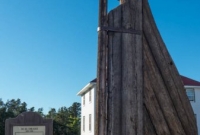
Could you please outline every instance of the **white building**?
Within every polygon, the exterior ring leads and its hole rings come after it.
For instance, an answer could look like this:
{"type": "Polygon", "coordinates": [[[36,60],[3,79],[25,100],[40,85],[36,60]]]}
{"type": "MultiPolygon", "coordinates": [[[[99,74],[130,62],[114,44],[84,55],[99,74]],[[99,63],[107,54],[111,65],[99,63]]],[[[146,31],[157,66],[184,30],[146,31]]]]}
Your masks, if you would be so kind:
{"type": "MultiPolygon", "coordinates": [[[[82,97],[81,98],[81,135],[94,135],[95,125],[95,103],[96,85],[96,79],[94,79],[94,80],[87,84],[84,88],[79,91],[77,95],[82,97]]],[[[183,76],[181,76],[184,86],[186,90],[187,95],[189,99],[195,114],[197,121],[198,131],[200,131],[200,82],[194,80],[183,76]]]]}
{"type": "Polygon", "coordinates": [[[94,130],[95,120],[95,100],[96,84],[96,80],[93,80],[82,89],[78,93],[77,95],[81,96],[81,135],[94,135],[94,132],[95,128],[94,130]]]}
{"type": "Polygon", "coordinates": [[[182,76],[182,80],[184,84],[184,86],[186,90],[186,92],[192,106],[194,113],[196,117],[199,135],[200,135],[200,82],[194,80],[186,77],[182,76]]]}

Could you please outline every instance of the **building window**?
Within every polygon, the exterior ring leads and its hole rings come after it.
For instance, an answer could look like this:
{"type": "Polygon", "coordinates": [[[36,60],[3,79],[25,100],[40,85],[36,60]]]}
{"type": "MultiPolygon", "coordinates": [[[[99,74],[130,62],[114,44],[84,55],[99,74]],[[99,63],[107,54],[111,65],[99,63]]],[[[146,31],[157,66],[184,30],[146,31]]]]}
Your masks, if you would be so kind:
{"type": "Polygon", "coordinates": [[[85,95],[83,95],[83,105],[85,105],[85,95]]]}
{"type": "Polygon", "coordinates": [[[92,99],[91,93],[91,89],[89,92],[89,102],[91,102],[91,97],[92,99]]]}
{"type": "Polygon", "coordinates": [[[91,114],[89,114],[89,131],[91,131],[91,121],[92,117],[91,119],[91,114]]]}
{"type": "Polygon", "coordinates": [[[195,118],[195,122],[197,123],[197,116],[198,115],[194,114],[195,118]]]}
{"type": "Polygon", "coordinates": [[[85,116],[83,116],[83,131],[85,131],[85,116]]]}
{"type": "Polygon", "coordinates": [[[193,88],[186,88],[186,93],[188,97],[189,100],[191,101],[195,101],[195,92],[193,88]]]}

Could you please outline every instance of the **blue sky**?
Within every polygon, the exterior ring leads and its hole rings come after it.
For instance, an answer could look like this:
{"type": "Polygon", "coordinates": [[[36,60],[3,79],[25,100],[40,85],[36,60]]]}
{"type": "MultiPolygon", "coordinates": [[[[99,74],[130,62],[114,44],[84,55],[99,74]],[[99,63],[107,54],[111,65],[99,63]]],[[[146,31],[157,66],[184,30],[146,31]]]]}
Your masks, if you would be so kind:
{"type": "MultiPolygon", "coordinates": [[[[15,99],[19,98],[27,103],[29,108],[33,106],[37,108],[42,107],[46,113],[51,108],[58,108],[64,106],[69,106],[74,102],[80,102],[80,98],[75,94],[91,80],[96,77],[97,53],[97,34],[96,30],[98,25],[98,0],[80,1],[58,0],[0,0],[0,93],[0,97],[5,101],[9,99],[15,99]]],[[[165,0],[161,1],[149,0],[150,5],[155,19],[161,34],[174,61],[180,73],[196,80],[200,81],[200,64],[199,60],[200,44],[200,0],[165,0]]],[[[109,10],[119,4],[117,0],[109,0],[109,10]]]]}

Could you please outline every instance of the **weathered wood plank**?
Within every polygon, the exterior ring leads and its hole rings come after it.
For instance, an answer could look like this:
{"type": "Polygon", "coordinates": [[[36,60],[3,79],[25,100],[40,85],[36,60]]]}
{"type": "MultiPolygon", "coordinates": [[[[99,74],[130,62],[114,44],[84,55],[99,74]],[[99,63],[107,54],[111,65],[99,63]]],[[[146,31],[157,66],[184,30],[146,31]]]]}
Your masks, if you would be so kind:
{"type": "MultiPolygon", "coordinates": [[[[120,135],[130,135],[128,134],[137,135],[143,135],[143,91],[142,56],[142,35],[137,35],[125,33],[115,32],[108,32],[109,38],[109,57],[108,61],[109,65],[108,69],[109,79],[108,97],[109,97],[107,104],[108,104],[108,129],[107,134],[120,135]]],[[[141,2],[136,2],[136,4],[131,6],[128,2],[118,7],[109,13],[109,19],[108,17],[109,26],[116,28],[120,28],[142,30],[142,6],[141,2]]]]}
{"type": "MultiPolygon", "coordinates": [[[[107,39],[107,32],[105,31],[99,31],[98,36],[98,58],[97,77],[97,83],[96,102],[96,115],[95,115],[97,122],[96,120],[95,127],[95,134],[98,135],[106,135],[107,129],[107,86],[106,88],[107,80],[107,39]]],[[[99,27],[108,25],[107,24],[107,0],[100,0],[99,3],[99,27]]]]}
{"type": "Polygon", "coordinates": [[[191,134],[195,135],[197,134],[197,130],[195,120],[193,113],[193,111],[185,93],[183,85],[179,74],[173,62],[161,37],[154,21],[148,4],[146,0],[144,0],[144,19],[149,21],[144,21],[144,32],[146,36],[153,55],[159,68],[161,74],[170,96],[172,100],[179,118],[184,129],[187,135],[191,134]]]}
{"type": "MultiPolygon", "coordinates": [[[[140,35],[135,35],[136,37],[136,44],[135,42],[136,48],[136,68],[136,75],[137,83],[136,81],[137,91],[137,110],[138,108],[137,117],[137,121],[138,125],[137,130],[137,135],[143,135],[144,133],[144,114],[143,110],[144,100],[143,101],[144,95],[144,80],[143,63],[143,36],[142,34],[140,35]]],[[[135,29],[138,30],[143,31],[143,10],[142,12],[143,6],[143,0],[134,0],[132,5],[135,5],[136,3],[136,10],[134,10],[136,16],[135,29]]]]}
{"type": "MultiPolygon", "coordinates": [[[[122,118],[121,113],[121,105],[122,107],[121,100],[121,90],[122,80],[121,75],[122,69],[121,64],[122,66],[121,53],[122,53],[121,46],[122,48],[121,39],[121,33],[109,32],[109,41],[108,45],[109,51],[109,67],[108,71],[109,69],[108,75],[109,73],[109,84],[108,82],[109,89],[108,108],[108,135],[121,135],[121,122],[122,118]]],[[[108,22],[109,26],[112,26],[116,28],[120,28],[121,26],[121,7],[117,7],[114,12],[112,11],[109,13],[108,18],[108,22]]]]}
{"type": "Polygon", "coordinates": [[[147,64],[148,68],[149,68],[147,73],[150,81],[150,83],[158,100],[158,102],[160,105],[160,107],[167,123],[169,127],[171,134],[176,135],[174,134],[181,135],[185,135],[185,133],[180,121],[179,120],[177,113],[174,107],[174,105],[168,91],[162,78],[161,74],[159,70],[159,67],[157,67],[156,62],[155,62],[153,57],[151,54],[151,50],[148,49],[147,46],[144,46],[146,57],[145,64],[147,64]]]}
{"type": "MultiPolygon", "coordinates": [[[[147,72],[150,70],[148,66],[148,58],[146,54],[147,49],[143,49],[144,61],[144,103],[146,107],[148,114],[145,114],[149,116],[151,121],[152,121],[152,125],[154,126],[155,130],[158,135],[171,135],[169,128],[166,122],[164,117],[159,103],[157,99],[156,95],[153,90],[151,84],[150,85],[151,80],[150,80],[147,72]]],[[[147,48],[148,46],[148,45],[145,39],[143,37],[143,48],[147,48]]],[[[147,124],[146,121],[144,125],[145,127],[150,126],[145,124],[147,124]]],[[[149,134],[145,134],[143,135],[147,135],[149,134]]],[[[146,117],[148,116],[143,116],[146,117]]],[[[149,133],[151,132],[150,130],[149,133]]]]}
{"type": "MultiPolygon", "coordinates": [[[[123,79],[122,86],[122,114],[123,118],[122,123],[122,134],[127,135],[131,134],[134,135],[143,135],[143,81],[142,60],[142,35],[138,35],[126,33],[122,33],[122,81],[123,79]]],[[[134,1],[134,6],[128,2],[121,5],[122,7],[122,17],[123,15],[122,23],[122,27],[126,29],[131,29],[142,30],[142,8],[140,4],[143,1],[138,2],[134,1]]]]}
{"type": "MultiPolygon", "coordinates": [[[[122,36],[122,81],[123,79],[122,86],[122,114],[123,118],[122,123],[122,134],[126,135],[130,134],[135,135],[137,134],[137,97],[136,93],[137,89],[136,83],[135,68],[135,62],[136,60],[134,51],[136,53],[135,46],[133,46],[135,38],[134,39],[134,35],[126,33],[123,33],[122,36]]],[[[123,18],[122,23],[123,27],[127,28],[127,29],[132,27],[131,24],[131,11],[129,6],[126,2],[123,6],[122,4],[122,15],[124,19],[123,18]]]]}
{"type": "MultiPolygon", "coordinates": [[[[186,95],[177,70],[157,29],[147,1],[145,0],[142,7],[142,0],[138,1],[134,0],[121,0],[122,5],[118,7],[109,13],[108,21],[109,25],[115,28],[142,30],[144,29],[144,40],[142,43],[142,35],[136,35],[128,33],[122,33],[115,31],[115,33],[108,31],[108,43],[107,40],[107,32],[103,31],[99,32],[98,72],[97,83],[97,109],[96,135],[153,135],[197,135],[197,130],[192,109],[186,95]],[[145,125],[142,123],[145,119],[145,125]],[[145,89],[145,93],[143,93],[143,89],[145,89]]],[[[99,12],[104,21],[100,21],[100,26],[104,26],[107,24],[106,19],[106,9],[99,12]]],[[[100,4],[104,5],[107,0],[102,0],[100,4]]]]}
{"type": "Polygon", "coordinates": [[[144,107],[144,135],[158,135],[160,134],[156,134],[153,124],[153,122],[151,120],[149,115],[145,106],[144,107]]]}

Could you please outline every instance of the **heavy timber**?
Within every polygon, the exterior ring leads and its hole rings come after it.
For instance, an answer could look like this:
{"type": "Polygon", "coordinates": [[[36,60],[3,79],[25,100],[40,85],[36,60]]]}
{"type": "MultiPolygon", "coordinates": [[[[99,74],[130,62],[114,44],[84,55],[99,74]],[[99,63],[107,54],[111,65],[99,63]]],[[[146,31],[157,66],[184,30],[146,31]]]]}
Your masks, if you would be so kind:
{"type": "Polygon", "coordinates": [[[184,89],[180,76],[172,59],[160,35],[154,20],[147,0],[121,0],[119,6],[108,13],[107,12],[107,0],[100,0],[99,23],[98,61],[97,87],[96,108],[96,121],[95,126],[96,128],[95,135],[197,135],[197,129],[196,122],[193,111],[184,89]]]}

